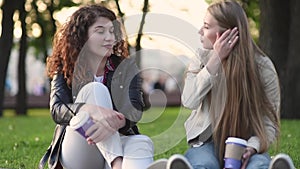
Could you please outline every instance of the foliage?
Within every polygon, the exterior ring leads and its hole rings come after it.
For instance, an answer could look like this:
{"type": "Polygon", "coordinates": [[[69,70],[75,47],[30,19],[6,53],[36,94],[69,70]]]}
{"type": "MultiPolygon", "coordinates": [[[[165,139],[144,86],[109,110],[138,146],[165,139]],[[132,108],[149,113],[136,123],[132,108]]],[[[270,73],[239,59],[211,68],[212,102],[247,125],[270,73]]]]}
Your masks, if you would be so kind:
{"type": "Polygon", "coordinates": [[[29,40],[29,46],[34,47],[37,57],[39,53],[44,53],[44,54],[46,58],[48,54],[47,52],[48,48],[51,44],[53,35],[55,34],[57,24],[53,17],[53,13],[60,10],[65,7],[69,7],[78,5],[69,0],[67,1],[62,0],[60,1],[55,1],[56,3],[52,1],[43,1],[33,0],[30,4],[28,3],[27,9],[31,9],[28,13],[27,17],[30,22],[27,23],[27,29],[29,34],[34,24],[38,24],[41,30],[41,36],[37,37],[31,37],[29,40]],[[39,6],[43,6],[44,5],[46,6],[45,10],[40,10],[39,6]]]}
{"type": "MultiPolygon", "coordinates": [[[[25,7],[27,13],[26,24],[28,37],[28,43],[29,47],[33,47],[35,50],[35,55],[40,59],[45,59],[48,55],[48,51],[52,44],[52,40],[54,35],[56,31],[57,26],[59,26],[53,15],[54,13],[59,11],[64,8],[72,7],[87,3],[86,1],[77,1],[76,3],[71,0],[51,0],[47,1],[33,0],[27,0],[25,7]],[[33,27],[40,27],[41,34],[37,37],[33,36],[33,27]],[[41,52],[45,56],[41,57],[41,52]]],[[[97,3],[93,0],[88,2],[89,3],[97,3]]]]}
{"type": "MultiPolygon", "coordinates": [[[[5,117],[0,119],[0,138],[1,142],[0,147],[0,168],[18,168],[22,169],[29,168],[36,168],[41,157],[50,143],[54,127],[54,123],[52,120],[48,109],[31,109],[28,116],[21,116],[15,117],[12,111],[5,111],[5,117]]],[[[300,134],[297,129],[300,124],[300,120],[282,120],[281,137],[279,144],[278,149],[272,148],[269,154],[274,155],[280,152],[288,153],[292,158],[295,164],[296,168],[300,168],[300,155],[298,154],[300,134]]],[[[175,107],[171,108],[167,108],[155,121],[139,125],[142,133],[151,136],[158,134],[170,126],[178,114],[180,108],[175,107]]],[[[172,154],[179,153],[183,154],[188,147],[184,138],[177,146],[162,154],[155,156],[155,159],[170,157],[172,154]]],[[[183,113],[184,119],[188,116],[189,112],[185,110],[183,113]]],[[[158,109],[153,109],[152,113],[158,109]]]]}

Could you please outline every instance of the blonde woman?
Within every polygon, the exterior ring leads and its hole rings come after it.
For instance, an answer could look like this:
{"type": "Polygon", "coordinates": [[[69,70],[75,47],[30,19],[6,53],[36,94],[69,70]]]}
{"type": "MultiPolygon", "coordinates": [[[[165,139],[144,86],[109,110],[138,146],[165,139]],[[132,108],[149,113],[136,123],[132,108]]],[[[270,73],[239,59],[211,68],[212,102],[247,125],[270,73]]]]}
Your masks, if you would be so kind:
{"type": "Polygon", "coordinates": [[[205,16],[203,25],[200,30],[201,40],[205,49],[212,50],[211,54],[205,54],[195,57],[188,69],[186,76],[182,97],[182,102],[185,107],[192,109],[192,113],[185,124],[187,140],[191,147],[185,154],[186,157],[194,169],[206,168],[215,169],[223,168],[223,161],[225,146],[225,140],[231,136],[242,138],[247,140],[247,147],[242,160],[242,168],[253,169],[267,169],[271,160],[267,152],[270,146],[276,139],[279,135],[280,90],[277,73],[273,64],[269,57],[259,49],[251,37],[247,17],[241,6],[235,1],[228,1],[217,2],[209,6],[205,16]]]}

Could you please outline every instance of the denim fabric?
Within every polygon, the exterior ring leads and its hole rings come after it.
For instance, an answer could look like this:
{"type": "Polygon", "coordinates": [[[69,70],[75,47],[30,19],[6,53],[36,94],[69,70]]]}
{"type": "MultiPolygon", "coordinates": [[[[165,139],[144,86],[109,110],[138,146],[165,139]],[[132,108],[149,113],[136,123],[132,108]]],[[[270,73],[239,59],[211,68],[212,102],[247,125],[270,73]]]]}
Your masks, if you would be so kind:
{"type": "Polygon", "coordinates": [[[214,146],[213,142],[208,142],[210,143],[204,143],[202,146],[198,147],[192,147],[189,149],[188,150],[185,155],[188,160],[194,169],[220,169],[220,165],[217,157],[214,151],[214,146]]]}
{"type": "Polygon", "coordinates": [[[263,153],[265,154],[255,154],[251,157],[247,166],[246,169],[268,169],[271,159],[268,153],[263,153]]]}
{"type": "MultiPolygon", "coordinates": [[[[189,148],[185,155],[185,156],[188,160],[194,169],[221,169],[218,159],[217,155],[216,155],[214,146],[213,142],[208,142],[210,143],[206,143],[199,147],[193,147],[189,148]]],[[[268,169],[269,164],[271,159],[267,152],[263,154],[255,154],[250,158],[247,166],[246,169],[268,169]]]]}

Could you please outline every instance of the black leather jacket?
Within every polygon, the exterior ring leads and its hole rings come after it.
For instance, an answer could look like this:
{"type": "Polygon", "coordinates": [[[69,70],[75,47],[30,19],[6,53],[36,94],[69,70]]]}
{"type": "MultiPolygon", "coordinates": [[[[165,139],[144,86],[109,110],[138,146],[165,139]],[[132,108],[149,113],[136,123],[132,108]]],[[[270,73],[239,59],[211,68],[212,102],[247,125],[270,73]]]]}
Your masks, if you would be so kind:
{"type": "MultiPolygon", "coordinates": [[[[139,134],[138,127],[137,129],[136,123],[140,120],[144,106],[143,98],[143,94],[141,86],[142,84],[142,80],[138,73],[138,69],[133,59],[128,59],[120,60],[120,58],[112,54],[111,58],[114,65],[116,66],[115,70],[106,72],[106,79],[107,79],[105,84],[108,88],[111,95],[114,108],[117,111],[124,114],[126,119],[126,124],[123,128],[119,129],[119,132],[125,135],[139,134]],[[117,74],[114,73],[117,71],[117,74]]],[[[50,105],[50,109],[53,120],[58,124],[64,127],[69,124],[70,119],[77,113],[80,108],[84,103],[73,103],[73,101],[76,96],[72,96],[72,89],[67,85],[66,81],[61,73],[56,74],[51,81],[50,105]]]]}

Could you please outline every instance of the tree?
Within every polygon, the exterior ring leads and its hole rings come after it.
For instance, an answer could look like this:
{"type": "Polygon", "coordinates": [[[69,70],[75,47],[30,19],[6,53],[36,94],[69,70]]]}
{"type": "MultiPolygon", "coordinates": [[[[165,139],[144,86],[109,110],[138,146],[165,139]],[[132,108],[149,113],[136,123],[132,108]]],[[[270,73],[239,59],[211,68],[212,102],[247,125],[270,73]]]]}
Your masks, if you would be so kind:
{"type": "Polygon", "coordinates": [[[116,5],[118,13],[118,15],[121,19],[122,24],[124,24],[124,18],[123,18],[125,14],[122,12],[119,2],[119,0],[115,0],[116,5]]]}
{"type": "Polygon", "coordinates": [[[275,64],[280,78],[282,98],[282,118],[300,118],[300,105],[298,102],[300,99],[300,81],[299,77],[298,72],[300,72],[300,57],[298,56],[300,52],[300,25],[299,21],[300,17],[300,4],[298,0],[289,0],[285,1],[273,0],[267,0],[263,1],[260,1],[261,17],[260,37],[259,40],[260,45],[272,59],[275,64]]]}
{"type": "Polygon", "coordinates": [[[25,10],[25,0],[20,0],[16,1],[18,2],[17,6],[20,14],[19,17],[21,24],[22,33],[21,38],[19,44],[20,44],[19,53],[18,72],[18,89],[16,105],[16,114],[21,115],[26,115],[27,111],[27,101],[26,82],[26,67],[25,69],[26,64],[25,63],[26,59],[27,47],[27,38],[26,23],[25,21],[27,13],[25,10]]]}
{"type": "Polygon", "coordinates": [[[0,40],[0,50],[1,48],[0,55],[0,116],[4,115],[3,114],[3,108],[4,94],[4,90],[6,78],[6,74],[8,66],[9,59],[13,42],[13,26],[14,22],[13,21],[13,16],[16,6],[14,5],[16,0],[12,0],[8,1],[9,0],[4,0],[2,8],[2,12],[3,16],[2,21],[2,32],[0,40]]]}
{"type": "Polygon", "coordinates": [[[29,24],[37,24],[40,26],[41,30],[41,34],[39,37],[33,38],[31,39],[30,44],[32,46],[36,49],[37,53],[43,53],[43,58],[40,58],[45,62],[49,54],[48,51],[49,48],[52,44],[52,38],[56,31],[56,25],[57,27],[56,21],[53,16],[55,12],[55,11],[59,11],[63,8],[65,7],[69,7],[79,5],[69,0],[65,1],[67,0],[61,1],[63,0],[55,1],[56,0],[43,1],[42,3],[48,7],[43,11],[39,11],[38,7],[38,3],[42,2],[38,0],[34,0],[30,2],[33,9],[29,13],[30,19],[31,17],[31,23],[29,24]]]}
{"type": "MultiPolygon", "coordinates": [[[[141,54],[140,50],[142,49],[141,44],[141,42],[143,34],[143,30],[146,18],[146,16],[149,11],[149,0],[144,0],[142,11],[143,12],[141,20],[139,27],[138,33],[135,42],[137,43],[135,43],[136,61],[137,65],[140,66],[141,58],[141,54]]],[[[123,18],[125,15],[121,9],[119,2],[119,0],[115,0],[116,7],[118,12],[118,16],[121,17],[121,21],[124,25],[124,18],[123,18]]],[[[130,45],[129,47],[131,47],[130,45]]]]}
{"type": "Polygon", "coordinates": [[[143,12],[142,18],[140,24],[139,31],[138,29],[138,34],[136,40],[136,44],[135,48],[136,52],[136,59],[137,59],[136,61],[138,66],[140,66],[141,62],[140,64],[141,60],[140,61],[141,57],[141,50],[140,52],[141,48],[141,39],[143,35],[143,28],[145,23],[145,19],[147,14],[149,10],[149,2],[148,0],[144,0],[144,5],[142,10],[143,12]]]}
{"type": "Polygon", "coordinates": [[[27,110],[27,102],[26,79],[26,71],[25,67],[26,55],[27,49],[29,45],[33,46],[38,52],[43,51],[45,59],[48,55],[47,50],[50,43],[53,35],[56,29],[56,25],[53,16],[54,11],[59,10],[66,6],[72,6],[77,5],[70,1],[56,1],[55,6],[53,0],[47,3],[47,9],[43,12],[38,12],[37,5],[38,1],[36,0],[31,1],[31,4],[34,10],[32,10],[28,13],[25,9],[25,4],[26,0],[4,0],[2,7],[3,18],[2,21],[2,32],[0,40],[1,57],[0,58],[0,116],[4,115],[3,114],[4,91],[8,64],[11,51],[13,44],[13,32],[14,26],[13,16],[16,10],[20,11],[19,12],[19,17],[21,24],[22,34],[21,38],[19,42],[19,51],[18,74],[18,91],[16,104],[16,114],[26,114],[27,110]],[[37,23],[41,26],[42,32],[41,38],[28,37],[27,34],[26,26],[31,27],[33,23],[37,23]],[[29,14],[30,19],[31,23],[26,24],[25,19],[26,21],[27,14],[29,14]],[[30,38],[30,43],[28,46],[27,39],[30,38]]]}

